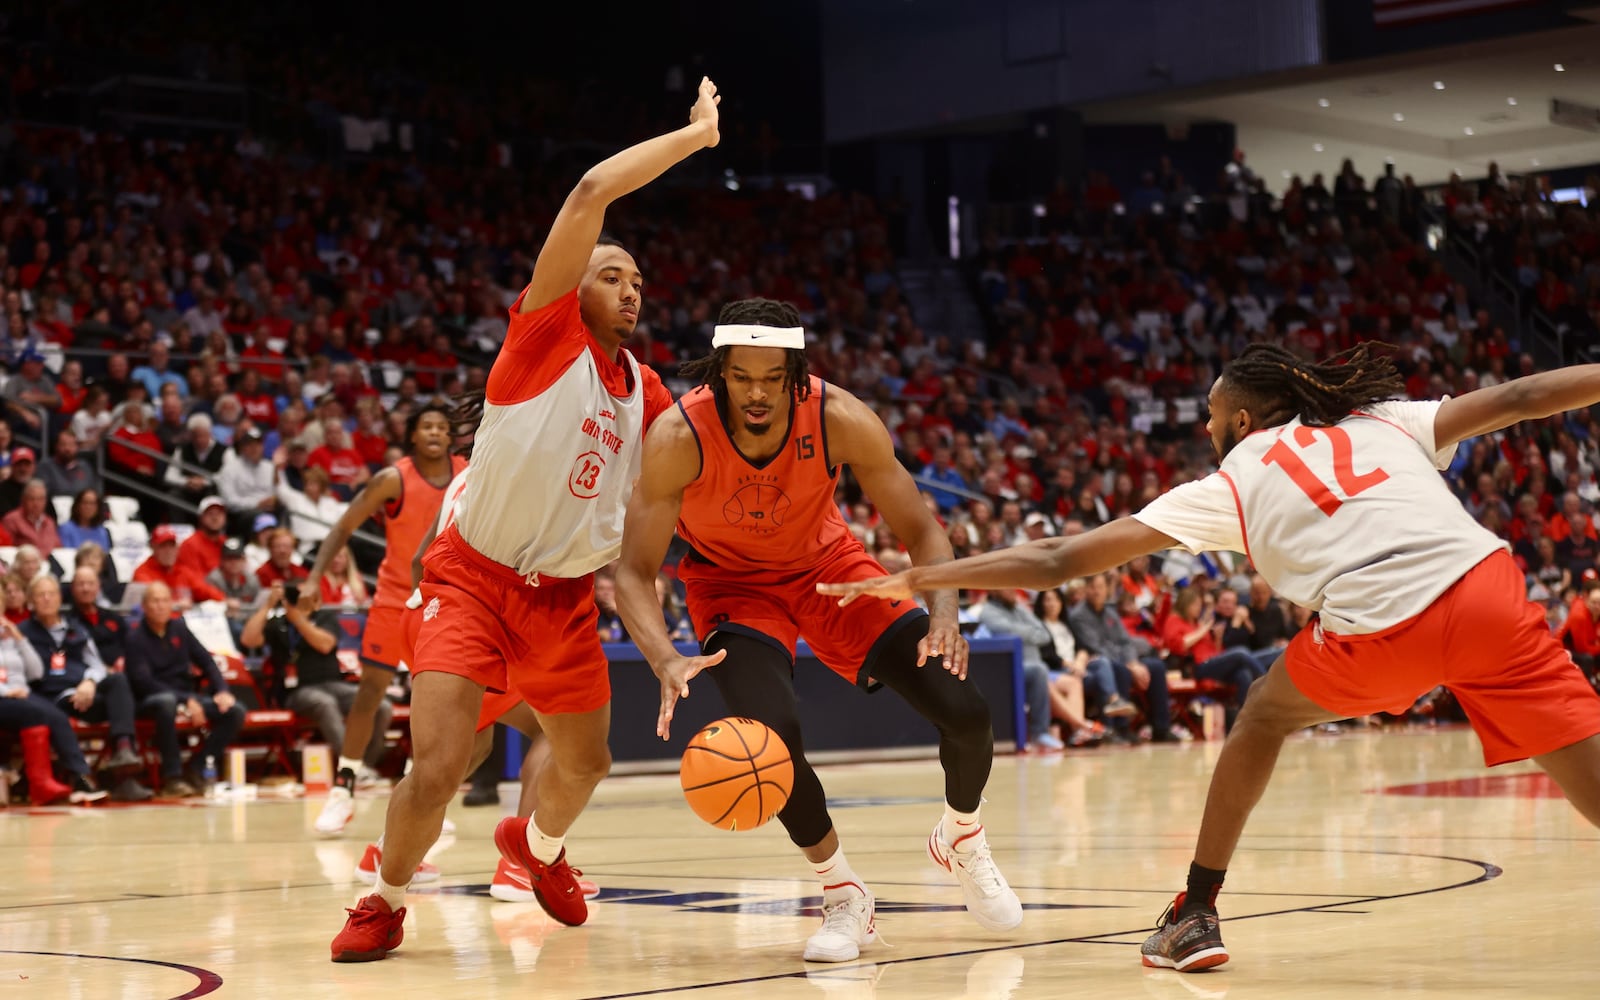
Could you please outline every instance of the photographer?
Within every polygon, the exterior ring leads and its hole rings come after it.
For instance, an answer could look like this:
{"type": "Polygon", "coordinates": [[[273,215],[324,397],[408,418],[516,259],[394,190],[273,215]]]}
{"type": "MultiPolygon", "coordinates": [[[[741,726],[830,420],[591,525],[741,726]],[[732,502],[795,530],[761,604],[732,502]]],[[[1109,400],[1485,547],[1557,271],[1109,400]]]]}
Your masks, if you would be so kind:
{"type": "MultiPolygon", "coordinates": [[[[298,583],[274,582],[263,605],[245,622],[240,641],[246,647],[266,646],[277,673],[276,687],[280,703],[315,724],[323,741],[335,749],[343,745],[345,719],[359,686],[344,680],[337,657],[338,609],[326,606],[308,614],[298,607],[300,588],[298,583]]],[[[371,738],[363,756],[368,768],[375,767],[382,757],[393,707],[386,698],[380,702],[371,738]]]]}

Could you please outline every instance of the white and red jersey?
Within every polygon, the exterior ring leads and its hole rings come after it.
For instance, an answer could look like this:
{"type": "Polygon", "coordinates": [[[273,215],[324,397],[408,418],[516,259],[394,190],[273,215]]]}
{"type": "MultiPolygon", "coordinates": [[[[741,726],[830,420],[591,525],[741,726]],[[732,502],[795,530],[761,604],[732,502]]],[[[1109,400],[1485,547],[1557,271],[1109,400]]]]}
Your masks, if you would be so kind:
{"type": "Polygon", "coordinates": [[[511,307],[507,337],[487,380],[484,416],[475,436],[471,487],[455,499],[455,529],[475,551],[526,576],[581,577],[615,559],[620,551],[624,511],[640,469],[642,437],[650,422],[673,401],[652,370],[639,366],[625,349],[614,360],[605,356],[581,320],[576,289],[532,313],[519,313],[522,296],[511,307]]]}
{"type": "Polygon", "coordinates": [[[1172,489],[1133,517],[1179,541],[1188,551],[1224,550],[1245,552],[1265,579],[1286,600],[1321,613],[1323,628],[1336,634],[1370,634],[1411,619],[1504,542],[1476,522],[1446,486],[1437,471],[1447,467],[1456,449],[1435,447],[1434,423],[1440,402],[1394,400],[1370,406],[1329,427],[1309,427],[1297,420],[1248,435],[1231,450],[1217,474],[1172,489]]]}
{"type": "Polygon", "coordinates": [[[446,487],[436,521],[434,531],[435,538],[455,521],[456,503],[466,487],[470,465],[459,472],[446,487]]]}

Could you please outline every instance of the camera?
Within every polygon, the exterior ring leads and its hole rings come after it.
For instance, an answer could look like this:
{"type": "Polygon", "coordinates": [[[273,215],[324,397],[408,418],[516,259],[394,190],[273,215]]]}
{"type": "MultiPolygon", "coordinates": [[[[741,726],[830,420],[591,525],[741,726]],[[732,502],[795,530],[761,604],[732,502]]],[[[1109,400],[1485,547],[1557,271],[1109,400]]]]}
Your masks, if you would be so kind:
{"type": "Polygon", "coordinates": [[[284,603],[287,605],[295,605],[299,603],[300,597],[300,586],[296,583],[285,583],[283,593],[284,603]]]}

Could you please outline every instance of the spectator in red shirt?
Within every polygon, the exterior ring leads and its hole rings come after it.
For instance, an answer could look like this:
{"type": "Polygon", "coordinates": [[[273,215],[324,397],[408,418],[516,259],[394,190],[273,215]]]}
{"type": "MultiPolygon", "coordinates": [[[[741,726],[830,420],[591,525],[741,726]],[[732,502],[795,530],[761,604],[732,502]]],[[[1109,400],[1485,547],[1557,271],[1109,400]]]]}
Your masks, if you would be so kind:
{"type": "Polygon", "coordinates": [[[1600,578],[1589,577],[1583,582],[1581,595],[1573,600],[1566,620],[1557,632],[1557,638],[1564,641],[1571,651],[1573,659],[1592,680],[1600,663],[1600,601],[1600,578]]]}
{"type": "Polygon", "coordinates": [[[307,459],[307,467],[320,467],[327,473],[331,482],[337,487],[343,487],[342,494],[346,500],[353,491],[367,482],[372,474],[361,452],[355,448],[341,423],[335,420],[326,420],[323,425],[324,435],[324,444],[312,451],[307,459]]]}
{"type": "Polygon", "coordinates": [[[306,568],[293,562],[296,541],[292,532],[282,527],[273,529],[267,539],[268,560],[255,571],[262,588],[269,588],[277,582],[297,582],[309,576],[306,568]]]}
{"type": "Polygon", "coordinates": [[[207,577],[220,566],[223,546],[227,540],[225,536],[227,509],[220,497],[213,495],[200,500],[197,530],[179,546],[178,562],[190,567],[203,577],[207,577]]]}
{"type": "Polygon", "coordinates": [[[16,545],[31,544],[47,555],[62,546],[55,521],[48,512],[48,489],[42,480],[34,479],[27,483],[23,490],[19,507],[0,518],[0,524],[16,545]]]}
{"type": "Polygon", "coordinates": [[[200,601],[224,600],[224,595],[205,580],[203,575],[192,567],[178,561],[179,546],[176,532],[172,526],[163,524],[156,527],[151,534],[152,555],[136,568],[133,581],[138,583],[163,582],[171,590],[175,604],[181,611],[200,601]]]}
{"type": "Polygon", "coordinates": [[[261,374],[256,368],[246,368],[242,373],[234,393],[242,406],[244,415],[258,426],[269,427],[276,425],[278,418],[277,408],[273,395],[263,387],[261,374]]]}

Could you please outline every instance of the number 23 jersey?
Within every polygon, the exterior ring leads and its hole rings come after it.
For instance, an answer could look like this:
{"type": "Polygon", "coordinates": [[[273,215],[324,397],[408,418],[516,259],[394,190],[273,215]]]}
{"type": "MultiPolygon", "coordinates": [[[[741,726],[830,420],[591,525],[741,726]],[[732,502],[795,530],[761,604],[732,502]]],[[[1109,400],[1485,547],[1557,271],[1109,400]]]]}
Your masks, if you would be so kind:
{"type": "Polygon", "coordinates": [[[1447,467],[1456,448],[1435,447],[1434,423],[1440,402],[1394,400],[1368,406],[1330,427],[1310,427],[1297,420],[1250,434],[1234,447],[1215,474],[1171,490],[1133,516],[1141,522],[1172,537],[1193,554],[1208,550],[1244,551],[1275,591],[1294,603],[1321,613],[1323,628],[1336,634],[1368,634],[1413,619],[1474,566],[1505,543],[1476,522],[1447,487],[1437,471],[1447,467]]]}
{"type": "Polygon", "coordinates": [[[624,348],[613,359],[603,353],[583,323],[575,290],[538,309],[520,313],[521,295],[512,306],[507,336],[488,378],[483,419],[476,432],[470,484],[455,502],[456,527],[463,540],[482,555],[527,575],[535,572],[558,578],[578,578],[614,560],[620,552],[623,515],[639,471],[642,439],[650,423],[673,402],[655,372],[637,364],[624,348]]]}

